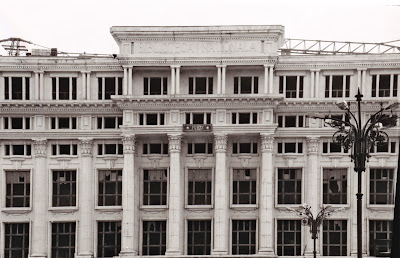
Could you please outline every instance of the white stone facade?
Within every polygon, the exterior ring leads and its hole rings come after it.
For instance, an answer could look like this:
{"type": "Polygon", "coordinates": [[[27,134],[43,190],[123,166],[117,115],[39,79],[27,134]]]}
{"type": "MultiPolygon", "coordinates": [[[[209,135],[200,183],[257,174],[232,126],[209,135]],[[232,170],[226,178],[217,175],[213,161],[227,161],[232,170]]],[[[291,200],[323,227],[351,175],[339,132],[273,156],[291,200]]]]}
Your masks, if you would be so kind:
{"type": "MultiPolygon", "coordinates": [[[[334,105],[338,98],[353,102],[358,87],[363,95],[363,120],[380,108],[381,102],[386,105],[400,99],[400,54],[364,55],[325,55],[301,56],[277,55],[284,38],[284,26],[212,26],[208,27],[111,27],[111,32],[121,49],[116,58],[38,57],[0,57],[0,198],[1,202],[0,227],[0,257],[15,257],[21,248],[24,257],[135,257],[157,254],[169,256],[206,255],[213,257],[270,257],[298,255],[312,257],[313,243],[307,227],[301,226],[299,217],[286,209],[308,203],[315,214],[327,204],[344,209],[328,218],[333,228],[321,228],[317,245],[318,257],[331,255],[356,256],[356,204],[357,178],[349,155],[331,145],[334,129],[324,126],[321,121],[307,117],[308,112],[335,115],[344,114],[334,105]],[[20,248],[8,239],[19,235],[24,246],[20,248]],[[337,235],[341,237],[335,241],[330,238],[337,235]]],[[[389,235],[385,228],[393,217],[393,199],[399,149],[399,127],[386,130],[391,139],[388,146],[374,149],[363,177],[363,255],[374,257],[374,235],[377,231],[389,235]],[[388,190],[387,194],[380,192],[383,183],[388,190]]],[[[384,239],[377,244],[387,245],[384,239]]]]}

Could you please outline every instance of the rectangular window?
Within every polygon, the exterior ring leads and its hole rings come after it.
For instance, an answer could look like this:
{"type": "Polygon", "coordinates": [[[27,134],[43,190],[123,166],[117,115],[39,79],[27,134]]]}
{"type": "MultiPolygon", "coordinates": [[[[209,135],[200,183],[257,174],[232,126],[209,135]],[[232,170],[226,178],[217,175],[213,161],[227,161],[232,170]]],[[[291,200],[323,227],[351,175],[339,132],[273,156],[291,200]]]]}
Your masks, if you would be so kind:
{"type": "Polygon", "coordinates": [[[323,169],[323,204],[347,204],[347,169],[323,169]]]}
{"type": "Polygon", "coordinates": [[[232,255],[245,254],[255,254],[256,250],[256,220],[232,220],[232,255]]]}
{"type": "Polygon", "coordinates": [[[278,127],[284,128],[297,127],[303,127],[305,126],[304,123],[305,120],[303,115],[282,115],[278,116],[278,127]]]}
{"type": "Polygon", "coordinates": [[[154,154],[168,155],[168,143],[144,143],[143,146],[143,155],[154,154]]]}
{"type": "Polygon", "coordinates": [[[234,77],[234,94],[257,94],[258,92],[258,77],[256,76],[252,77],[248,76],[243,76],[241,77],[234,77]]]}
{"type": "Polygon", "coordinates": [[[303,143],[301,142],[278,142],[278,151],[276,151],[280,154],[287,153],[285,154],[295,153],[299,154],[303,153],[303,143]]]}
{"type": "Polygon", "coordinates": [[[188,242],[187,249],[188,247],[187,254],[190,255],[210,255],[211,243],[211,220],[188,220],[188,242]]]}
{"type": "Polygon", "coordinates": [[[56,78],[52,78],[52,99],[55,100],[76,100],[77,98],[77,78],[73,77],[54,77],[56,78]]]}
{"type": "Polygon", "coordinates": [[[75,117],[51,117],[51,129],[77,129],[77,118],[75,117]]]}
{"type": "Polygon", "coordinates": [[[122,84],[123,78],[121,77],[99,77],[98,80],[98,99],[101,100],[111,99],[112,94],[113,95],[122,95],[122,84]]]}
{"type": "Polygon", "coordinates": [[[4,77],[4,99],[7,100],[29,100],[30,98],[30,78],[28,77],[4,77]]]}
{"type": "Polygon", "coordinates": [[[396,142],[389,141],[391,142],[386,142],[371,146],[370,151],[371,155],[373,153],[396,153],[396,142]]]}
{"type": "Polygon", "coordinates": [[[122,116],[114,116],[112,117],[97,117],[97,129],[119,129],[119,128],[122,124],[122,116]]]}
{"type": "Polygon", "coordinates": [[[396,74],[383,74],[381,75],[372,75],[372,91],[371,96],[374,97],[397,97],[398,87],[399,87],[398,82],[398,75],[396,74]]]}
{"type": "Polygon", "coordinates": [[[166,221],[143,221],[143,230],[142,245],[142,249],[143,255],[165,255],[166,249],[166,221]]]}
{"type": "Polygon", "coordinates": [[[257,112],[243,113],[236,112],[232,112],[231,114],[232,116],[232,120],[231,118],[232,124],[257,124],[258,122],[258,114],[257,112]]]}
{"type": "Polygon", "coordinates": [[[301,256],[301,220],[277,220],[277,246],[278,256],[301,256]]]}
{"type": "Polygon", "coordinates": [[[4,243],[4,257],[7,258],[24,257],[28,257],[29,247],[29,223],[4,223],[5,238],[4,243]]]}
{"type": "Polygon", "coordinates": [[[52,188],[53,193],[52,196],[52,207],[72,206],[76,206],[76,171],[53,171],[52,188]]]}
{"type": "Polygon", "coordinates": [[[109,144],[105,143],[103,144],[99,144],[97,145],[98,147],[97,155],[123,155],[123,145],[121,144],[109,144]]]}
{"type": "Polygon", "coordinates": [[[213,77],[189,77],[189,94],[213,94],[213,77]]]}
{"type": "Polygon", "coordinates": [[[232,178],[233,182],[232,197],[232,204],[256,204],[257,192],[257,174],[256,169],[234,169],[232,178]]]}
{"type": "Polygon", "coordinates": [[[53,222],[52,225],[52,258],[63,257],[75,257],[75,244],[76,226],[76,222],[61,222],[57,223],[53,222]]]}
{"type": "Polygon", "coordinates": [[[98,206],[122,206],[122,170],[100,170],[98,180],[98,206]]]}
{"type": "Polygon", "coordinates": [[[77,144],[53,144],[52,147],[52,155],[77,155],[77,144]]]}
{"type": "Polygon", "coordinates": [[[323,220],[323,256],[347,256],[347,220],[323,220]]]}
{"type": "Polygon", "coordinates": [[[31,146],[30,144],[26,144],[14,145],[5,144],[5,156],[11,156],[9,155],[18,156],[31,156],[31,146]]]}
{"type": "Polygon", "coordinates": [[[167,90],[168,86],[167,81],[167,77],[145,77],[144,80],[144,95],[167,95],[167,90]]]}
{"type": "Polygon", "coordinates": [[[211,205],[212,195],[212,173],[211,169],[188,169],[188,205],[211,205]]]}
{"type": "Polygon", "coordinates": [[[385,256],[391,252],[392,229],[392,221],[376,220],[369,220],[369,235],[370,233],[369,246],[370,256],[382,257],[385,256]]]}
{"type": "Polygon", "coordinates": [[[278,204],[301,204],[302,187],[301,184],[302,180],[302,176],[301,169],[278,169],[278,204]]]}
{"type": "Polygon", "coordinates": [[[394,169],[370,169],[370,204],[389,205],[394,203],[394,169]]]}
{"type": "Polygon", "coordinates": [[[205,142],[188,142],[187,145],[187,150],[188,155],[197,154],[203,154],[212,155],[213,153],[213,145],[212,140],[205,140],[205,142]]]}
{"type": "Polygon", "coordinates": [[[25,129],[27,130],[31,128],[31,122],[30,117],[3,117],[3,125],[4,129],[25,129]]]}
{"type": "Polygon", "coordinates": [[[167,205],[167,191],[168,177],[168,173],[166,169],[148,170],[145,169],[143,179],[143,205],[167,205]]]}
{"type": "Polygon", "coordinates": [[[258,144],[259,143],[255,142],[250,141],[252,142],[233,142],[232,145],[232,154],[257,154],[258,152],[258,144]]]}
{"type": "Polygon", "coordinates": [[[30,171],[6,171],[6,207],[30,207],[30,171]]]}
{"type": "Polygon", "coordinates": [[[185,116],[186,120],[186,124],[211,124],[211,113],[186,113],[185,116]]]}
{"type": "Polygon", "coordinates": [[[106,221],[102,222],[98,222],[98,230],[97,253],[97,257],[113,257],[118,256],[121,250],[121,231],[122,229],[120,221],[106,221]]]}
{"type": "Polygon", "coordinates": [[[349,97],[350,93],[350,76],[342,75],[344,76],[332,75],[330,76],[325,76],[325,97],[328,98],[340,98],[349,97]]]}
{"type": "Polygon", "coordinates": [[[304,78],[304,76],[280,76],[279,79],[279,92],[280,94],[284,94],[286,98],[303,98],[304,78]]]}
{"type": "Polygon", "coordinates": [[[143,114],[139,114],[139,125],[165,125],[165,113],[145,113],[143,114]]]}

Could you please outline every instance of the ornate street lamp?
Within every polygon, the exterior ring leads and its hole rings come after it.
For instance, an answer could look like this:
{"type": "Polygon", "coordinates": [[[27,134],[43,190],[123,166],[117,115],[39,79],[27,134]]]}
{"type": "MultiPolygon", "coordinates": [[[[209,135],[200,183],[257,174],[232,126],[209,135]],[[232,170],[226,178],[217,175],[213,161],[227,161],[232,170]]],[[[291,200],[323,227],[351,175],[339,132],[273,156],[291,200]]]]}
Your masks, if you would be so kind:
{"type": "Polygon", "coordinates": [[[326,206],[322,209],[319,212],[315,218],[314,217],[311,211],[311,206],[309,206],[305,204],[302,204],[304,205],[297,209],[287,208],[289,210],[297,213],[298,216],[302,218],[301,222],[303,226],[309,226],[312,239],[313,239],[313,257],[316,258],[316,239],[318,238],[319,228],[323,221],[324,220],[328,217],[334,212],[341,210],[343,210],[343,208],[336,209],[332,209],[331,206],[326,206]]]}
{"type": "Polygon", "coordinates": [[[385,108],[383,108],[381,103],[381,109],[370,117],[365,124],[362,123],[361,116],[361,102],[363,96],[358,88],[358,94],[355,95],[358,106],[357,107],[357,113],[355,114],[350,110],[350,106],[344,101],[337,103],[337,105],[341,110],[345,110],[346,119],[344,120],[319,114],[309,115],[310,117],[324,120],[326,124],[339,130],[333,134],[333,141],[340,144],[346,152],[350,149],[352,149],[351,158],[354,163],[354,169],[358,174],[357,209],[357,254],[358,258],[362,258],[362,184],[362,172],[365,171],[365,165],[369,157],[370,150],[372,146],[388,143],[389,138],[386,132],[381,130],[384,129],[396,126],[396,123],[398,116],[392,113],[393,110],[399,107],[400,103],[397,102],[392,104],[385,108]]]}

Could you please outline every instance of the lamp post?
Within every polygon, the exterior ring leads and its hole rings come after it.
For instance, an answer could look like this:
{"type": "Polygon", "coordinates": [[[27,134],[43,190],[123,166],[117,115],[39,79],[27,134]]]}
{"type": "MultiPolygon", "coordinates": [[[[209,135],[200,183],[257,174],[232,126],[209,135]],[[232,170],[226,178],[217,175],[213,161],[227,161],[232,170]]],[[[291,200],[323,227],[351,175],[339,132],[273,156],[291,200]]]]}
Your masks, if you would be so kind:
{"type": "Polygon", "coordinates": [[[333,212],[338,211],[343,209],[344,208],[335,209],[331,209],[331,207],[327,206],[320,210],[315,219],[311,211],[311,206],[309,206],[305,204],[304,204],[298,209],[286,208],[290,211],[296,212],[298,216],[302,217],[302,218],[301,222],[303,226],[309,226],[312,239],[313,239],[313,257],[316,258],[316,240],[318,237],[319,228],[325,218],[330,217],[333,212]]]}
{"type": "Polygon", "coordinates": [[[357,113],[355,114],[350,110],[350,106],[345,101],[339,102],[336,104],[340,109],[345,111],[346,119],[344,120],[318,114],[310,115],[308,116],[310,117],[324,120],[326,124],[339,130],[333,134],[333,141],[340,144],[346,152],[350,149],[352,149],[351,159],[354,163],[354,169],[358,176],[357,209],[357,257],[362,258],[362,179],[362,172],[365,171],[365,165],[369,157],[369,153],[372,146],[387,143],[389,139],[387,133],[381,130],[396,126],[397,116],[398,115],[392,114],[392,110],[398,108],[400,103],[397,102],[392,104],[385,108],[383,108],[381,103],[381,109],[371,116],[364,125],[362,122],[361,115],[361,102],[363,96],[358,88],[358,95],[355,95],[357,103],[357,113]]]}

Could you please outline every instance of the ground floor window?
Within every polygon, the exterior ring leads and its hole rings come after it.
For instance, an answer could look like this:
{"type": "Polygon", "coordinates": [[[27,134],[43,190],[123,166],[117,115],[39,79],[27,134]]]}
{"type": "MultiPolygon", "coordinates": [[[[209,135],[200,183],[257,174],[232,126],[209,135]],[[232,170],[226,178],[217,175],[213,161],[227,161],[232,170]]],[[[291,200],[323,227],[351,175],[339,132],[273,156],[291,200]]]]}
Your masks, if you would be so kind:
{"type": "Polygon", "coordinates": [[[28,257],[29,247],[29,223],[4,223],[5,231],[5,243],[4,256],[5,258],[28,257]]]}
{"type": "Polygon", "coordinates": [[[166,247],[166,221],[143,221],[143,236],[142,243],[143,241],[142,250],[143,255],[165,255],[166,247]]]}
{"type": "Polygon", "coordinates": [[[63,257],[74,257],[75,249],[75,242],[76,222],[63,222],[61,223],[52,223],[52,253],[51,258],[63,257]]]}
{"type": "Polygon", "coordinates": [[[97,257],[111,257],[118,256],[121,249],[121,221],[108,221],[106,222],[98,222],[98,236],[97,257]]]}
{"type": "Polygon", "coordinates": [[[370,256],[383,256],[386,252],[386,254],[390,253],[391,249],[392,229],[392,221],[387,221],[371,220],[369,223],[369,231],[370,235],[369,244],[370,256]]]}
{"type": "Polygon", "coordinates": [[[278,256],[296,256],[301,255],[301,220],[277,220],[277,252],[278,256]]]}
{"type": "Polygon", "coordinates": [[[232,255],[243,254],[255,254],[256,250],[256,220],[232,220],[232,255]]]}
{"type": "Polygon", "coordinates": [[[324,220],[323,223],[323,256],[347,256],[347,220],[324,220]]]}
{"type": "Polygon", "coordinates": [[[193,220],[188,222],[188,255],[210,255],[211,241],[211,220],[193,220]]]}

